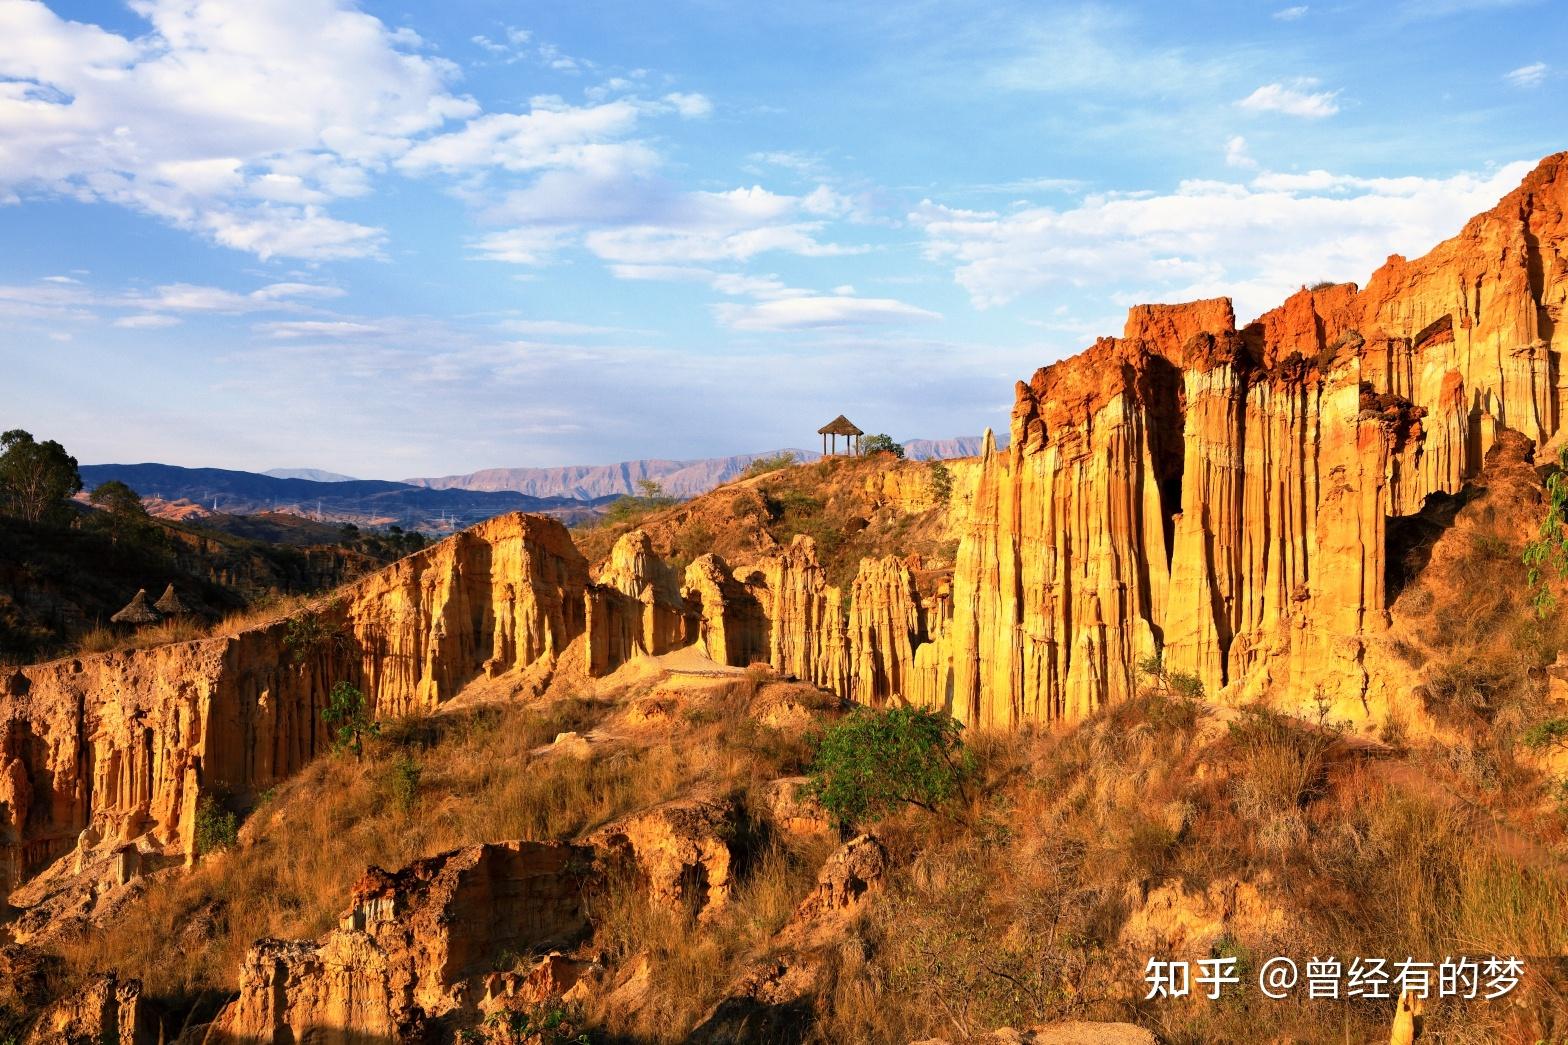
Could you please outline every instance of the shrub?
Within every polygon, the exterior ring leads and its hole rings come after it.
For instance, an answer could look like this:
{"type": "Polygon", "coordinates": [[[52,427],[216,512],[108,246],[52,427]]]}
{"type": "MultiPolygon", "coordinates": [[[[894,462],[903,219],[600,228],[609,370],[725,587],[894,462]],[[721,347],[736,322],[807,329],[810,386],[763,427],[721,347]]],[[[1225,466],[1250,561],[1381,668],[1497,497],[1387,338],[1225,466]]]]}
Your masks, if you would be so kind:
{"type": "Polygon", "coordinates": [[[1552,747],[1556,747],[1568,750],[1568,718],[1556,718],[1539,723],[1526,729],[1520,736],[1521,743],[1533,750],[1542,750],[1552,747]]]}
{"type": "Polygon", "coordinates": [[[392,764],[390,774],[390,790],[400,809],[406,812],[412,809],[417,800],[419,788],[423,773],[421,763],[405,751],[392,764]]]}
{"type": "Polygon", "coordinates": [[[885,433],[879,433],[865,438],[861,445],[862,454],[889,453],[899,459],[903,459],[905,455],[904,447],[885,433]]]}
{"type": "Polygon", "coordinates": [[[226,808],[219,797],[209,792],[199,798],[195,820],[195,842],[198,856],[230,848],[237,842],[239,821],[237,815],[226,808]]]}
{"type": "Polygon", "coordinates": [[[580,1031],[584,1019],[579,1008],[564,1006],[558,1003],[545,1003],[526,1009],[493,1012],[485,1021],[482,1040],[507,1045],[588,1045],[590,1039],[587,1033],[580,1031]]]}
{"type": "Polygon", "coordinates": [[[363,758],[363,737],[379,735],[380,725],[371,717],[362,693],[357,687],[347,681],[340,681],[333,688],[329,696],[329,706],[322,711],[322,717],[334,737],[333,750],[338,752],[351,747],[357,759],[363,758]]]}
{"type": "Polygon", "coordinates": [[[741,478],[750,478],[774,472],[790,466],[796,463],[797,459],[794,453],[786,451],[775,455],[758,458],[752,461],[742,474],[741,478]]]}
{"type": "Polygon", "coordinates": [[[313,609],[308,609],[290,618],[285,625],[284,646],[290,653],[294,664],[303,664],[313,656],[343,644],[346,638],[341,625],[330,621],[325,614],[313,609]]]}
{"type": "Polygon", "coordinates": [[[610,503],[605,510],[605,520],[612,524],[629,524],[652,512],[669,507],[677,503],[677,499],[666,494],[661,483],[648,479],[636,480],[638,495],[625,495],[610,503]]]}
{"type": "Polygon", "coordinates": [[[941,461],[931,461],[928,466],[932,492],[935,499],[940,505],[947,505],[951,499],[952,487],[952,473],[941,461]]]}
{"type": "Polygon", "coordinates": [[[1526,544],[1522,558],[1528,568],[1527,587],[1538,616],[1544,617],[1555,603],[1555,597],[1546,583],[1544,571],[1549,565],[1560,579],[1568,576],[1568,513],[1568,446],[1560,452],[1559,469],[1546,479],[1547,512],[1539,527],[1536,539],[1526,544]]]}
{"type": "Polygon", "coordinates": [[[964,780],[973,773],[973,758],[963,750],[960,723],[946,715],[921,709],[897,707],[881,711],[859,710],[826,732],[819,743],[808,789],[841,827],[883,818],[904,804],[935,812],[954,795],[964,797],[964,780]]]}

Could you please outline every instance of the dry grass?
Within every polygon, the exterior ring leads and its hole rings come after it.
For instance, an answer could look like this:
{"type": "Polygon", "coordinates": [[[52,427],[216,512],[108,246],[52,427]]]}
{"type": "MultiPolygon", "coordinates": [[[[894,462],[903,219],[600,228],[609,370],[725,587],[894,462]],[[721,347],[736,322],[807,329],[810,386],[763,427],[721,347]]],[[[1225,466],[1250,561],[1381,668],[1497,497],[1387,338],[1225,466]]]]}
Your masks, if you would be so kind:
{"type": "MultiPolygon", "coordinates": [[[[396,869],[422,856],[484,841],[572,839],[622,815],[701,788],[738,796],[803,767],[804,742],[751,720],[750,703],[784,685],[758,675],[731,686],[704,714],[693,714],[678,735],[606,742],[585,760],[563,753],[532,754],[560,733],[609,724],[609,703],[568,697],[542,706],[489,708],[460,715],[387,723],[359,761],[347,753],[319,759],[264,800],[245,822],[237,848],[208,857],[191,875],[166,874],[109,926],[64,941],[59,947],[74,969],[110,968],[142,980],[149,995],[177,1009],[211,1005],[230,990],[245,950],[259,937],[314,938],[335,925],[353,883],[369,864],[396,869]],[[418,765],[418,788],[406,795],[409,762],[418,765]]],[[[724,919],[695,934],[686,920],[649,908],[629,892],[609,900],[600,946],[619,955],[634,947],[654,952],[661,966],[661,1012],[693,1018],[719,998],[741,955],[770,937],[813,881],[820,854],[752,833],[736,840],[743,875],[724,919]]]]}
{"type": "Polygon", "coordinates": [[[568,838],[613,816],[673,794],[687,778],[680,753],[670,748],[647,749],[590,761],[554,756],[530,761],[529,752],[562,731],[587,728],[604,710],[586,701],[560,701],[541,709],[488,710],[450,719],[390,725],[383,739],[370,745],[362,762],[347,754],[319,759],[263,803],[244,825],[240,846],[205,860],[192,875],[164,880],[114,924],[69,942],[64,949],[74,968],[111,967],[142,979],[150,995],[186,1002],[208,991],[229,991],[244,950],[259,937],[312,938],[334,925],[353,882],[369,864],[397,869],[418,857],[486,840],[568,838]],[[412,806],[405,811],[395,799],[397,759],[408,754],[420,762],[422,778],[412,806]],[[172,931],[178,946],[167,946],[172,931]]]}
{"type": "Polygon", "coordinates": [[[713,551],[735,566],[789,543],[796,533],[812,536],[832,584],[844,586],[851,582],[862,557],[921,554],[930,568],[949,566],[955,549],[946,532],[946,510],[940,506],[909,514],[879,500],[867,487],[867,481],[881,471],[903,472],[911,482],[925,481],[930,469],[925,462],[897,461],[884,454],[857,458],[839,456],[812,463],[774,469],[757,476],[734,481],[691,500],[626,520],[573,530],[574,539],[592,563],[604,559],[619,536],[636,527],[647,531],[658,553],[681,563],[713,551]]]}
{"type": "Polygon", "coordinates": [[[75,650],[79,655],[148,648],[173,643],[236,635],[249,629],[287,617],[321,603],[327,596],[290,595],[265,599],[246,609],[228,614],[214,624],[194,616],[173,617],[133,629],[99,625],[86,632],[78,641],[75,650]]]}
{"type": "MultiPolygon", "coordinates": [[[[1560,858],[1499,808],[1481,808],[1459,796],[1462,778],[1441,763],[1369,758],[1324,739],[1320,727],[1256,711],[1225,731],[1155,695],[1107,711],[1062,736],[981,734],[969,738],[981,778],[956,818],[913,812],[878,826],[893,858],[894,874],[829,953],[810,1041],[902,1042],[1066,1019],[1129,1020],[1158,1030],[1166,1042],[1233,1040],[1250,1035],[1303,1041],[1370,1040],[1388,1032],[1388,1005],[1265,1001],[1245,993],[1217,1006],[1143,1002],[1143,953],[1122,940],[1123,927],[1147,890],[1179,882],[1194,893],[1227,878],[1254,883],[1291,928],[1282,939],[1241,923],[1222,948],[1250,963],[1275,953],[1439,957],[1451,954],[1559,954],[1568,949],[1568,878],[1560,858]]],[[[604,747],[591,759],[528,755],[563,730],[615,729],[610,705],[581,699],[389,725],[361,762],[347,756],[320,759],[250,816],[239,848],[205,861],[192,876],[163,879],[107,929],[67,943],[73,968],[112,967],[143,979],[152,997],[212,1007],[231,986],[244,949],[259,936],[310,938],[331,927],[365,864],[398,867],[417,857],[482,840],[573,838],[615,817],[699,788],[741,797],[736,887],[727,906],[706,919],[653,905],[633,879],[613,879],[598,900],[591,949],[605,955],[613,976],[646,959],[652,975],[641,1005],[630,1012],[598,996],[587,1005],[587,1024],[612,1040],[679,1041],[768,953],[835,842],[826,836],[804,841],[774,835],[745,797],[762,783],[799,770],[809,752],[802,740],[756,724],[751,715],[784,685],[757,673],[696,700],[668,731],[604,747]],[[408,810],[395,801],[399,761],[418,760],[422,778],[408,810]]],[[[1474,1003],[1435,1007],[1427,1024],[1448,1041],[1482,1040],[1502,1033],[1497,1009],[1474,1003]]],[[[1542,1003],[1539,1030],[1559,1015],[1542,1003]]]]}
{"type": "MultiPolygon", "coordinates": [[[[1243,934],[1223,945],[1246,962],[1282,952],[1301,960],[1316,954],[1429,958],[1461,954],[1557,955],[1568,951],[1568,870],[1559,854],[1504,821],[1505,810],[1477,808],[1454,794],[1465,782],[1442,767],[1371,761],[1334,746],[1313,723],[1290,723],[1260,712],[1205,749],[1195,728],[1151,724],[1163,711],[1145,699],[1110,711],[1063,737],[976,738],[986,784],[965,828],[914,815],[891,828],[905,872],[870,912],[865,937],[870,960],[852,982],[882,995],[880,1007],[831,1013],[823,1040],[905,1041],[932,1035],[962,1037],[995,1028],[1069,1019],[1127,1020],[1156,1029],[1167,1042],[1205,1042],[1257,1036],[1305,1041],[1374,1040],[1388,1033],[1388,1004],[1278,1003],[1243,994],[1221,1005],[1180,1006],[1142,1002],[1144,953],[1122,942],[1121,931],[1144,890],[1178,882],[1192,892],[1229,878],[1254,883],[1293,928],[1284,938],[1243,934]]],[[[1427,1025],[1446,1040],[1487,1040],[1501,1033],[1503,1007],[1451,1002],[1433,1009],[1427,1025]]],[[[1534,1034],[1568,1016],[1543,1000],[1534,1034]]]]}

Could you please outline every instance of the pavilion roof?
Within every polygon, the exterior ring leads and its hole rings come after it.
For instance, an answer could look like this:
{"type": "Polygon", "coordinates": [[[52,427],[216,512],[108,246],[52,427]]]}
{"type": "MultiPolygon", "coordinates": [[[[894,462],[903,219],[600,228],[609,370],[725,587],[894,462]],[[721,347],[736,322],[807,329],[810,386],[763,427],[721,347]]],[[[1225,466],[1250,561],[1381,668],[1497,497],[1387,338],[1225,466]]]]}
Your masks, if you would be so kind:
{"type": "Polygon", "coordinates": [[[818,430],[818,434],[829,435],[859,436],[864,434],[862,430],[847,419],[844,415],[840,414],[826,425],[818,430]]]}
{"type": "Polygon", "coordinates": [[[113,615],[110,619],[115,623],[123,623],[138,624],[153,623],[159,620],[159,615],[148,602],[148,596],[145,589],[139,589],[129,604],[113,615]]]}
{"type": "Polygon", "coordinates": [[[188,608],[178,595],[172,582],[166,588],[164,592],[154,605],[159,612],[166,615],[181,615],[190,612],[188,608]]]}

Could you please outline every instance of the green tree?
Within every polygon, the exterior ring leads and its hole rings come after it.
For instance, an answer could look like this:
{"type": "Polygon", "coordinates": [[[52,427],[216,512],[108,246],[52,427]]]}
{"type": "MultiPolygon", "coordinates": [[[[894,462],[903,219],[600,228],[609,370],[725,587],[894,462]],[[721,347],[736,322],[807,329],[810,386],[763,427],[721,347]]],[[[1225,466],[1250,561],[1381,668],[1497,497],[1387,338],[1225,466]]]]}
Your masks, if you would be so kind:
{"type": "Polygon", "coordinates": [[[50,440],[39,444],[29,432],[18,429],[0,434],[0,511],[33,523],[62,521],[68,517],[65,500],[83,487],[76,459],[68,454],[60,443],[50,440]]]}
{"type": "Polygon", "coordinates": [[[357,760],[363,757],[363,737],[380,735],[380,724],[371,716],[362,693],[357,687],[346,681],[339,681],[329,694],[329,705],[322,712],[322,718],[332,732],[334,752],[352,748],[357,760]]]}
{"type": "Polygon", "coordinates": [[[898,707],[881,710],[858,709],[821,737],[807,788],[841,827],[882,818],[908,804],[934,813],[953,796],[965,798],[964,782],[974,771],[972,756],[962,748],[961,724],[945,714],[915,708],[898,707]]]}
{"type": "Polygon", "coordinates": [[[102,510],[89,520],[94,528],[104,530],[115,543],[150,543],[156,538],[157,528],[143,505],[139,494],[122,481],[110,480],[95,488],[90,495],[91,502],[102,510]]]}
{"type": "Polygon", "coordinates": [[[201,796],[198,802],[195,821],[195,842],[198,856],[232,847],[237,841],[239,821],[236,814],[225,807],[224,803],[215,795],[208,793],[201,796]]]}
{"type": "Polygon", "coordinates": [[[882,453],[889,453],[899,459],[904,459],[905,451],[902,445],[896,442],[886,433],[879,433],[865,438],[860,446],[863,454],[882,453]]]}
{"type": "Polygon", "coordinates": [[[1527,568],[1527,588],[1538,617],[1544,618],[1554,605],[1556,600],[1544,573],[1549,568],[1555,572],[1559,580],[1568,577],[1568,446],[1560,452],[1558,469],[1546,479],[1546,513],[1538,529],[1536,538],[1526,545],[1522,557],[1527,568]]]}
{"type": "Polygon", "coordinates": [[[951,498],[953,480],[951,472],[944,463],[938,460],[931,460],[928,465],[932,492],[935,499],[940,505],[947,505],[951,498]]]}
{"type": "Polygon", "coordinates": [[[625,495],[610,503],[605,510],[605,520],[612,524],[629,523],[648,513],[668,507],[676,503],[676,498],[667,495],[659,482],[647,478],[637,480],[635,484],[640,495],[625,495]]]}

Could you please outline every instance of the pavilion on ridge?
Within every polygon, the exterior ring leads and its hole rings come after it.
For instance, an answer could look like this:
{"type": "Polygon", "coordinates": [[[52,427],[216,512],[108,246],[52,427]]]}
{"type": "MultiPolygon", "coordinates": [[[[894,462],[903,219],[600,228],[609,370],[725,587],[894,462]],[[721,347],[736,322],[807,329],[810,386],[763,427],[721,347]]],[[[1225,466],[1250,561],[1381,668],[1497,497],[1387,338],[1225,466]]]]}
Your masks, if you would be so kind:
{"type": "Polygon", "coordinates": [[[837,439],[840,435],[846,438],[845,454],[859,454],[861,438],[864,434],[862,430],[841,414],[817,431],[823,436],[823,455],[838,454],[837,439]],[[832,442],[830,451],[830,437],[832,442]]]}

